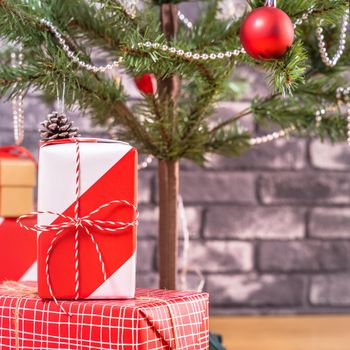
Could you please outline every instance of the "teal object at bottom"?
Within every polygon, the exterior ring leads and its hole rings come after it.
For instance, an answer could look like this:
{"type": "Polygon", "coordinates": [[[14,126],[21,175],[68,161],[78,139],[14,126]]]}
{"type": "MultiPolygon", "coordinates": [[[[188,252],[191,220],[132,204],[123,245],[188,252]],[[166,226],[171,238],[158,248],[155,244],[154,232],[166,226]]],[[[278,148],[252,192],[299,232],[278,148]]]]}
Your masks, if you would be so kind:
{"type": "Polygon", "coordinates": [[[220,335],[216,335],[211,333],[209,335],[209,350],[225,350],[227,349],[223,347],[222,342],[222,338],[220,335]]]}

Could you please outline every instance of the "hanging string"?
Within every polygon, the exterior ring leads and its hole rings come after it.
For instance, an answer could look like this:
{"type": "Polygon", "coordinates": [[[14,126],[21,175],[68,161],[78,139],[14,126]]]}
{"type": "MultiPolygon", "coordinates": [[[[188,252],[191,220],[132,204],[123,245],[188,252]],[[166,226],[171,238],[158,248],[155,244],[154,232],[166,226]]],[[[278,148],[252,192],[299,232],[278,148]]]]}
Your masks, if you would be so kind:
{"type": "Polygon", "coordinates": [[[265,5],[265,6],[272,7],[277,7],[277,0],[266,0],[265,5]]]}
{"type": "Polygon", "coordinates": [[[61,112],[64,113],[65,105],[65,90],[66,88],[65,79],[64,77],[63,84],[62,95],[61,102],[62,106],[61,104],[61,112]]]}
{"type": "Polygon", "coordinates": [[[180,228],[184,238],[182,254],[182,263],[180,271],[180,290],[189,290],[187,281],[188,277],[188,272],[194,272],[199,277],[200,281],[196,289],[198,292],[202,292],[205,284],[205,277],[201,271],[198,267],[192,268],[189,267],[189,262],[190,240],[190,233],[188,227],[188,223],[186,215],[185,208],[182,197],[180,194],[178,204],[180,224],[180,228]]]}
{"type": "Polygon", "coordinates": [[[63,80],[62,93],[60,97],[59,87],[58,84],[56,90],[57,106],[57,110],[61,113],[63,114],[65,110],[65,92],[66,88],[65,77],[63,80]]]}

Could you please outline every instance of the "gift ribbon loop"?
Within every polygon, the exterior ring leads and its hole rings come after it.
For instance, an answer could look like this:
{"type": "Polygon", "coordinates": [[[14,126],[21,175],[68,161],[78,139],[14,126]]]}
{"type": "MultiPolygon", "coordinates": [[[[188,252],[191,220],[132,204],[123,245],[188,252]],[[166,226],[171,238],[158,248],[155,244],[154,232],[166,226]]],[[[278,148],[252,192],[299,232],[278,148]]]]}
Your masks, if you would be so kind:
{"type": "Polygon", "coordinates": [[[25,148],[20,146],[14,145],[10,145],[6,146],[1,146],[0,149],[0,158],[20,158],[29,159],[36,163],[35,159],[28,149],[25,148]]]}
{"type": "Polygon", "coordinates": [[[95,248],[99,260],[104,280],[105,282],[107,278],[105,265],[100,248],[95,239],[94,235],[91,231],[92,228],[100,233],[107,234],[115,234],[119,231],[123,231],[131,227],[137,226],[139,213],[136,206],[126,200],[113,200],[98,207],[85,216],[81,217],[79,213],[80,207],[80,203],[79,199],[80,193],[80,154],[79,141],[75,139],[76,151],[76,195],[74,207],[74,217],[51,211],[38,211],[23,215],[17,219],[18,224],[24,229],[39,232],[56,232],[49,246],[46,257],[46,280],[49,290],[51,296],[59,308],[67,314],[70,315],[58,302],[54,294],[50,278],[50,273],[49,264],[51,256],[55,246],[65,234],[67,229],[75,232],[74,236],[75,278],[75,300],[79,299],[79,273],[79,236],[81,232],[85,232],[90,239],[95,248]],[[93,219],[93,215],[97,214],[104,209],[115,205],[119,205],[128,207],[132,209],[134,219],[130,221],[118,221],[93,219]],[[46,214],[53,215],[63,220],[62,222],[55,224],[42,225],[36,224],[32,226],[27,226],[22,221],[39,214],[46,214]]]}

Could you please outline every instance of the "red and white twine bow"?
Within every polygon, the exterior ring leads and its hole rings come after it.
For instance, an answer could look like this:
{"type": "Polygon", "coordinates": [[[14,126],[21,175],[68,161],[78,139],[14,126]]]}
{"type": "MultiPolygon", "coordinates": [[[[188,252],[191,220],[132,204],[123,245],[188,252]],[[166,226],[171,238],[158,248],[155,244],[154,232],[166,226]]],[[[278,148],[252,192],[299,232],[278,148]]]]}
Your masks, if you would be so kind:
{"type": "Polygon", "coordinates": [[[79,198],[80,194],[80,152],[79,141],[75,139],[76,151],[76,184],[74,212],[74,217],[67,216],[63,214],[50,211],[39,211],[30,213],[22,216],[17,219],[18,224],[25,229],[37,232],[50,232],[57,231],[51,242],[46,255],[46,280],[51,297],[61,310],[69,315],[58,302],[53,292],[50,277],[50,270],[49,266],[50,258],[56,244],[67,229],[75,229],[75,234],[74,239],[75,243],[74,247],[75,265],[75,300],[79,299],[79,291],[80,287],[79,282],[80,278],[79,273],[79,236],[82,229],[87,234],[94,246],[98,256],[104,281],[107,279],[105,264],[99,246],[90,230],[92,228],[101,232],[115,233],[133,226],[137,226],[138,222],[138,211],[136,206],[125,200],[113,200],[100,206],[82,218],[79,214],[80,204],[79,198]],[[93,219],[92,216],[105,208],[118,204],[127,206],[133,209],[134,215],[134,220],[126,222],[124,221],[112,221],[93,219]],[[63,219],[63,222],[55,224],[27,226],[22,221],[25,219],[39,214],[51,214],[63,219]]]}

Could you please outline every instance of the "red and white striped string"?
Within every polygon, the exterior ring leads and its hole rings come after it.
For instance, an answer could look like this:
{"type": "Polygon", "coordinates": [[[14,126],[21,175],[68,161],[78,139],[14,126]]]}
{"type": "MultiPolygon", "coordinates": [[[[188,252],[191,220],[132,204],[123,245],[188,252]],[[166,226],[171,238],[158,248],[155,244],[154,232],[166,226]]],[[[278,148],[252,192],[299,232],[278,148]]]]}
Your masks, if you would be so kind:
{"type": "MultiPolygon", "coordinates": [[[[75,141],[76,151],[76,179],[75,183],[76,187],[75,193],[76,197],[75,198],[75,202],[74,213],[76,222],[78,223],[79,217],[79,206],[80,184],[80,150],[79,143],[76,139],[75,141]]],[[[74,246],[75,252],[75,300],[79,299],[79,286],[80,288],[79,281],[79,226],[76,227],[75,238],[75,248],[74,246]]],[[[103,263],[103,260],[101,260],[101,263],[103,263]]]]}

